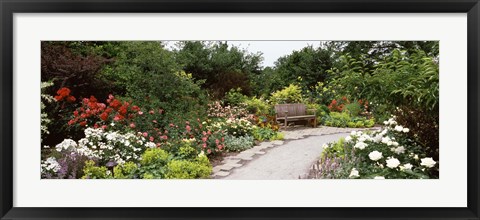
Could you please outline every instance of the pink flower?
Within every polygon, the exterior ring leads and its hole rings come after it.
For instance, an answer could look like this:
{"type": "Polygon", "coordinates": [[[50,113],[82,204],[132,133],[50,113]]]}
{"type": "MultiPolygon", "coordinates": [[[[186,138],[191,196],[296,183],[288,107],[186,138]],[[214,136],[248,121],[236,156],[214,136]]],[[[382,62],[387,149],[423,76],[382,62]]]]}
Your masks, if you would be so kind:
{"type": "Polygon", "coordinates": [[[139,116],[140,115],[143,115],[143,112],[142,111],[138,111],[139,116]]]}
{"type": "Polygon", "coordinates": [[[188,124],[186,127],[187,132],[190,132],[191,130],[191,128],[188,124]]]}
{"type": "Polygon", "coordinates": [[[218,145],[218,149],[221,150],[223,149],[223,145],[218,145]]]}
{"type": "Polygon", "coordinates": [[[174,124],[172,123],[169,124],[170,127],[174,127],[174,124]]]}
{"type": "Polygon", "coordinates": [[[202,140],[204,142],[208,141],[207,140],[207,137],[203,137],[202,140]]]}
{"type": "Polygon", "coordinates": [[[158,123],[157,120],[153,120],[152,122],[154,123],[158,123]]]}
{"type": "Polygon", "coordinates": [[[102,129],[106,129],[108,127],[106,125],[102,125],[101,127],[102,129]]]}
{"type": "Polygon", "coordinates": [[[212,153],[210,149],[207,149],[207,153],[209,154],[212,153]]]}
{"type": "Polygon", "coordinates": [[[207,147],[207,144],[205,142],[202,147],[205,148],[207,147]]]}
{"type": "Polygon", "coordinates": [[[130,125],[130,128],[135,128],[135,124],[134,123],[130,123],[129,127],[130,125]]]}
{"type": "Polygon", "coordinates": [[[215,141],[216,145],[218,145],[220,141],[217,139],[215,141]]]}
{"type": "Polygon", "coordinates": [[[154,110],[150,110],[149,112],[150,114],[154,114],[155,113],[154,110]]]}
{"type": "Polygon", "coordinates": [[[169,138],[165,135],[161,136],[162,139],[167,140],[169,138]]]}
{"type": "Polygon", "coordinates": [[[147,131],[146,133],[145,131],[143,134],[144,137],[147,137],[148,135],[147,131]]]}
{"type": "Polygon", "coordinates": [[[154,141],[154,137],[150,136],[149,140],[152,142],[154,141]]]}

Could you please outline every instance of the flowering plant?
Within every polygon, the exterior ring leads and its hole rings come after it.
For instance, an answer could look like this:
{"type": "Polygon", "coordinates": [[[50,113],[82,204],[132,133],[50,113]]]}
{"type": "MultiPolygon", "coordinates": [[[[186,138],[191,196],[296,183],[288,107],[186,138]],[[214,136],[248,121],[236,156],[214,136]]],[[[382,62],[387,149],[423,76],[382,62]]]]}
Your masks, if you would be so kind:
{"type": "Polygon", "coordinates": [[[320,177],[327,178],[377,178],[399,179],[422,178],[439,178],[431,174],[438,166],[438,162],[427,156],[420,145],[406,135],[410,130],[400,125],[392,118],[384,122],[385,126],[382,130],[371,133],[364,133],[360,131],[354,131],[341,142],[339,148],[338,143],[331,143],[323,146],[324,150],[322,154],[322,167],[319,168],[320,177]]]}

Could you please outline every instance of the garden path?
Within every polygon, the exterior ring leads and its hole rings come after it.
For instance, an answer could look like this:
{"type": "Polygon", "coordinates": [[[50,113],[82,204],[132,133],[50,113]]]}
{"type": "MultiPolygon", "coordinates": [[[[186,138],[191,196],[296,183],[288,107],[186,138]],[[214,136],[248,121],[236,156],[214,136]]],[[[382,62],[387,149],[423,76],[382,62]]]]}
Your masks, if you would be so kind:
{"type": "Polygon", "coordinates": [[[297,179],[307,173],[311,165],[317,160],[323,150],[322,144],[335,141],[342,137],[347,136],[352,130],[367,130],[358,128],[339,128],[322,126],[317,128],[296,128],[283,131],[286,138],[282,141],[262,142],[261,144],[243,152],[237,155],[224,158],[221,164],[213,168],[212,178],[219,179],[267,180],[290,179],[297,179]]]}

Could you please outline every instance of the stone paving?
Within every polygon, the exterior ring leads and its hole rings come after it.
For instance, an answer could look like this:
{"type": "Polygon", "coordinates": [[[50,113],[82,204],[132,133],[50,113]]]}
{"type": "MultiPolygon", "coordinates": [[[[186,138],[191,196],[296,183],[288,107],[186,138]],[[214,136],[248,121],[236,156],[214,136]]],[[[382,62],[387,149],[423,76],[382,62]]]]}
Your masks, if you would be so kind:
{"type": "Polygon", "coordinates": [[[239,153],[238,155],[226,157],[223,160],[219,165],[213,167],[212,178],[222,178],[226,177],[236,168],[241,167],[248,162],[253,160],[263,155],[268,153],[268,149],[283,145],[286,141],[293,140],[302,139],[311,136],[316,136],[346,133],[353,131],[366,130],[374,130],[379,128],[342,128],[332,127],[320,126],[316,128],[303,127],[297,128],[290,128],[286,130],[281,131],[284,135],[284,140],[280,140],[268,142],[262,142],[258,145],[252,148],[239,153]]]}

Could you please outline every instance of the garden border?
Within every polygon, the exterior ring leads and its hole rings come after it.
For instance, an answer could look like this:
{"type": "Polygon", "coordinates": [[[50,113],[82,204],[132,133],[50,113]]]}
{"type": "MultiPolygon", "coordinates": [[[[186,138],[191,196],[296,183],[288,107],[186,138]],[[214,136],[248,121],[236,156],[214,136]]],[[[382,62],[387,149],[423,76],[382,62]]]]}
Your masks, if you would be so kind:
{"type": "Polygon", "coordinates": [[[1,35],[0,48],[2,48],[0,63],[1,68],[0,81],[1,85],[0,112],[0,161],[0,219],[67,219],[73,217],[79,219],[138,219],[142,218],[183,219],[271,219],[275,218],[290,219],[347,219],[354,218],[358,219],[387,218],[418,219],[479,219],[479,153],[478,146],[479,142],[478,127],[480,123],[478,115],[480,100],[479,65],[480,61],[479,48],[480,5],[478,0],[407,0],[403,1],[393,0],[339,0],[335,1],[325,0],[260,0],[252,1],[232,0],[228,1],[216,0],[145,0],[141,1],[127,0],[87,0],[83,1],[47,0],[0,0],[1,19],[2,23],[0,27],[1,35]],[[348,13],[412,13],[417,12],[434,13],[439,12],[450,13],[459,12],[468,13],[468,101],[468,189],[467,208],[274,208],[97,208],[18,208],[13,206],[13,82],[13,13],[79,13],[83,12],[96,13],[144,13],[161,12],[165,13],[180,12],[219,12],[258,13],[262,12],[275,13],[283,12],[348,13]]]}

